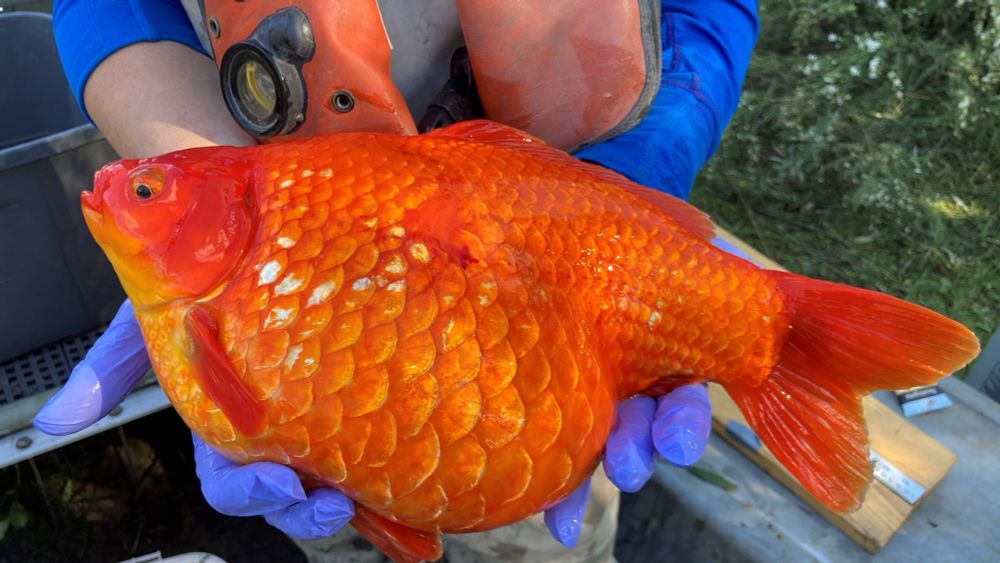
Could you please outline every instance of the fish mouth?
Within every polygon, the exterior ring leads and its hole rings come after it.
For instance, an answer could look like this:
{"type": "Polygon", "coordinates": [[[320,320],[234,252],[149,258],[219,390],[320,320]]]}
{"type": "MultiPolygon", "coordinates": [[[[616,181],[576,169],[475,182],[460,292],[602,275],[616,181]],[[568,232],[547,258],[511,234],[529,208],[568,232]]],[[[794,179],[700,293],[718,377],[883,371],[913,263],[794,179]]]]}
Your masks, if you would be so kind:
{"type": "Polygon", "coordinates": [[[95,191],[93,192],[85,191],[81,192],[81,209],[86,223],[92,235],[96,237],[103,221],[103,215],[101,211],[101,202],[95,191]]]}
{"type": "Polygon", "coordinates": [[[99,214],[100,212],[100,200],[95,191],[81,191],[81,202],[84,212],[90,211],[99,214]]]}

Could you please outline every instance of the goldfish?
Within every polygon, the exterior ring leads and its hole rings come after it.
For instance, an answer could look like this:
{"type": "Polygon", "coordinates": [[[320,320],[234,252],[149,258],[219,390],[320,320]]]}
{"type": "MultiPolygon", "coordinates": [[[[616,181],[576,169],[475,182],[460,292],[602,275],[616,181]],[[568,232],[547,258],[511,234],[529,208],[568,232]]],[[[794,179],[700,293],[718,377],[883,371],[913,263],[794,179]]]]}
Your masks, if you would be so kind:
{"type": "Polygon", "coordinates": [[[307,486],[339,489],[357,504],[353,525],[387,555],[404,562],[441,557],[440,534],[488,530],[524,519],[564,499],[594,471],[614,423],[616,403],[639,394],[659,396],[681,385],[712,380],[725,388],[771,453],[823,504],[842,513],[858,506],[873,475],[859,397],[872,391],[927,385],[965,365],[979,352],[978,339],[964,326],[930,310],[881,293],[757,267],[710,245],[714,227],[705,214],[684,202],[552,148],[525,133],[487,121],[470,121],[417,136],[350,133],[251,147],[210,147],[109,164],[96,173],[93,191],[82,193],[82,208],[89,229],[112,263],[134,307],[160,385],[187,425],[204,441],[237,462],[273,461],[294,468],[307,486]]]}

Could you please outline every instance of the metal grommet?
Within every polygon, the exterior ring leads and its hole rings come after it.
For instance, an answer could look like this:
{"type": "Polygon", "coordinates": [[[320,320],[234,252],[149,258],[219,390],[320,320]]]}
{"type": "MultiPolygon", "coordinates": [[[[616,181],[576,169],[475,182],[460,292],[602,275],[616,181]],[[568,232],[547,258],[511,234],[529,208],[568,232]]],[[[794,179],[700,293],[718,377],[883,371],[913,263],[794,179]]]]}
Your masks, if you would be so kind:
{"type": "Polygon", "coordinates": [[[211,17],[208,22],[209,32],[216,38],[220,37],[221,31],[220,26],[217,19],[215,17],[211,17]]]}
{"type": "Polygon", "coordinates": [[[33,444],[33,440],[29,437],[25,436],[20,436],[16,441],[14,446],[18,449],[25,449],[29,447],[33,444]]]}
{"type": "Polygon", "coordinates": [[[346,113],[351,111],[355,105],[355,98],[348,90],[337,90],[331,97],[331,106],[337,111],[341,113],[346,113]]]}

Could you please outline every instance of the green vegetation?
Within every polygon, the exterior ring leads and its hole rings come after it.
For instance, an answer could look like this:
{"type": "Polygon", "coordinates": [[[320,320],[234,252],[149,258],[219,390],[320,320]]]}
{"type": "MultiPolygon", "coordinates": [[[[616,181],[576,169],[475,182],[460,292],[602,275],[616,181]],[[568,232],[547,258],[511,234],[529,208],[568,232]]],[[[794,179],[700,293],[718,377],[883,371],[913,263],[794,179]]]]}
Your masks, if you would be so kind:
{"type": "Polygon", "coordinates": [[[715,220],[793,271],[884,291],[927,306],[966,323],[984,342],[1000,324],[1000,2],[989,0],[852,1],[766,0],[761,3],[762,29],[737,113],[718,152],[701,173],[691,201],[712,214],[715,220]]]}

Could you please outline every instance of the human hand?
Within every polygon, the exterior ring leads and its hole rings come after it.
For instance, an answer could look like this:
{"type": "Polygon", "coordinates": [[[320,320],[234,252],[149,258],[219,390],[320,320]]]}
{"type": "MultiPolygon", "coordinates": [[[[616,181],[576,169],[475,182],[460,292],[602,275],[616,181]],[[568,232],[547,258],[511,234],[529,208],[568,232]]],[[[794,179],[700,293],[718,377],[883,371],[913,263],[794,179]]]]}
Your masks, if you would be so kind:
{"type": "Polygon", "coordinates": [[[74,368],[66,384],[39,410],[34,419],[34,426],[45,433],[52,435],[67,435],[83,429],[102,418],[123,400],[128,393],[151,368],[139,326],[135,319],[130,301],[126,299],[106,330],[86,355],[74,368]]]}
{"type": "MultiPolygon", "coordinates": [[[[627,492],[635,492],[643,486],[653,473],[655,453],[659,453],[665,460],[679,466],[689,465],[698,459],[704,450],[711,427],[710,406],[705,385],[696,384],[681,387],[658,399],[642,396],[633,398],[618,404],[616,423],[607,441],[604,460],[604,470],[611,481],[620,489],[627,492]]],[[[589,479],[568,497],[545,512],[545,523],[555,539],[570,549],[576,544],[580,531],[590,483],[589,479]]]]}
{"type": "Polygon", "coordinates": [[[293,469],[276,463],[262,462],[240,465],[228,459],[194,436],[194,447],[196,472],[201,482],[202,493],[211,507],[220,513],[232,516],[263,516],[268,523],[290,536],[300,539],[317,539],[329,536],[348,523],[354,515],[353,501],[333,489],[319,488],[306,493],[293,469]]]}

